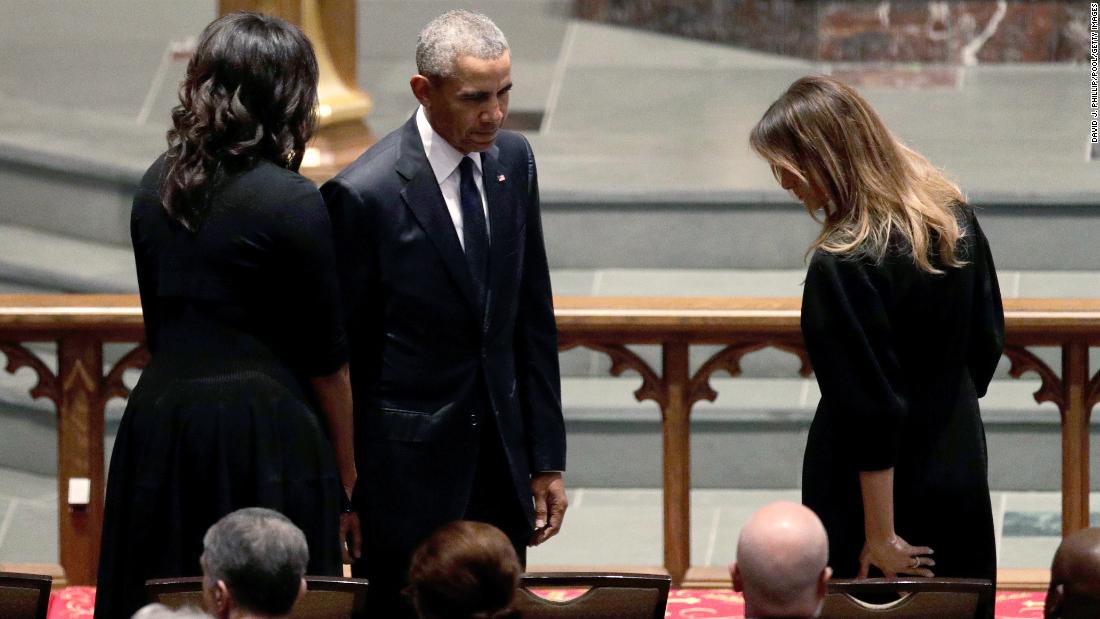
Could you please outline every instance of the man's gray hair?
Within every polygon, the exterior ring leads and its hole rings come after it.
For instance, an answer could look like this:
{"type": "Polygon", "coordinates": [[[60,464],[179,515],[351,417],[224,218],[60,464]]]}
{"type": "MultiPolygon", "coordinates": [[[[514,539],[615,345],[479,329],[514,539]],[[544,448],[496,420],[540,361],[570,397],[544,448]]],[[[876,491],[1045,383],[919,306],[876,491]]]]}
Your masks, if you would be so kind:
{"type": "Polygon", "coordinates": [[[465,10],[452,10],[432,20],[419,34],[416,49],[416,61],[418,73],[428,77],[444,78],[454,76],[456,60],[462,55],[488,60],[499,58],[509,47],[503,33],[487,16],[465,10]]]}
{"type": "Polygon", "coordinates": [[[138,610],[132,617],[132,619],[212,619],[210,616],[201,610],[190,606],[177,609],[170,608],[161,604],[149,604],[138,610]]]}
{"type": "Polygon", "coordinates": [[[233,599],[243,609],[257,613],[280,616],[289,613],[298,595],[301,581],[306,571],[309,555],[307,543],[303,532],[283,515],[270,509],[254,507],[239,510],[225,516],[209,528],[203,539],[204,549],[201,561],[205,577],[212,582],[220,580],[225,582],[233,599]]]}

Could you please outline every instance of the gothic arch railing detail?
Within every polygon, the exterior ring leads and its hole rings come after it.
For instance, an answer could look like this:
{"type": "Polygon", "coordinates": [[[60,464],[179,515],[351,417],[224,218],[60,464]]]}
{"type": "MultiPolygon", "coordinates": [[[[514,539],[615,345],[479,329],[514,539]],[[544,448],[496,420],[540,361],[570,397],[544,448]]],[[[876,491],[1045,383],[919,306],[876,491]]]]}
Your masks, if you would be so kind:
{"type": "Polygon", "coordinates": [[[1061,410],[1065,407],[1065,402],[1062,379],[1040,358],[1023,346],[1006,346],[1003,355],[1009,359],[1011,364],[1009,372],[1012,377],[1018,379],[1028,372],[1035,372],[1042,382],[1034,395],[1035,403],[1052,402],[1061,410]]]}
{"type": "MultiPolygon", "coordinates": [[[[559,297],[554,300],[562,351],[581,346],[610,356],[612,375],[636,370],[643,382],[633,395],[639,400],[655,400],[662,412],[663,441],[665,566],[677,584],[690,580],[690,417],[693,404],[717,397],[709,382],[716,371],[740,375],[743,356],[770,346],[798,356],[801,376],[810,376],[811,368],[799,334],[799,299],[713,299],[559,297]],[[723,347],[692,373],[689,362],[691,346],[716,345],[723,347]],[[654,367],[629,346],[656,345],[661,349],[661,367],[654,367]]],[[[121,379],[127,370],[145,366],[150,355],[141,342],[144,335],[138,299],[134,296],[78,295],[48,296],[0,295],[0,351],[6,356],[8,373],[28,366],[38,376],[30,395],[54,401],[58,412],[60,561],[70,584],[94,583],[102,518],[103,470],[103,407],[111,397],[127,397],[129,390],[121,379]],[[69,505],[65,496],[68,480],[79,477],[91,479],[93,501],[87,505],[69,505]],[[104,372],[103,345],[110,341],[138,344],[104,372]],[[25,344],[33,342],[56,342],[58,360],[56,373],[25,344]]],[[[1088,423],[1091,409],[1100,399],[1100,373],[1090,373],[1088,347],[1100,344],[1100,300],[1014,300],[1006,300],[1007,355],[1013,378],[1032,371],[1041,379],[1035,400],[1055,403],[1061,412],[1063,459],[1063,531],[1067,533],[1088,525],[1088,423]],[[1053,346],[1062,350],[1062,366],[1059,373],[1026,347],[1053,346]]]]}
{"type": "Polygon", "coordinates": [[[1086,408],[1091,411],[1096,404],[1100,403],[1100,370],[1089,380],[1086,392],[1086,408]]]}
{"type": "Polygon", "coordinates": [[[800,359],[799,374],[804,377],[811,376],[812,369],[804,346],[767,340],[762,340],[728,345],[713,355],[692,375],[690,383],[691,403],[705,400],[712,402],[717,398],[717,393],[708,383],[713,374],[720,370],[727,372],[732,377],[739,377],[742,373],[741,361],[746,355],[768,348],[774,348],[794,355],[800,359]]]}
{"type": "Polygon", "coordinates": [[[606,354],[611,360],[610,373],[614,376],[621,376],[626,370],[632,370],[638,373],[642,379],[642,385],[633,393],[637,401],[653,400],[663,409],[667,402],[667,393],[662,380],[647,362],[636,353],[624,345],[599,343],[595,342],[571,342],[559,345],[559,351],[563,352],[574,348],[581,347],[606,354]]]}
{"type": "Polygon", "coordinates": [[[123,383],[123,376],[126,371],[132,369],[142,369],[147,365],[150,358],[150,354],[145,344],[140,344],[132,349],[119,359],[103,380],[102,389],[102,397],[104,404],[112,398],[128,398],[132,390],[123,383]]]}
{"type": "Polygon", "coordinates": [[[57,376],[47,367],[45,363],[26,347],[14,342],[0,342],[0,352],[7,357],[6,371],[13,374],[26,366],[34,371],[37,377],[37,382],[29,391],[32,398],[47,398],[53,401],[56,406],[60,404],[60,393],[57,376]]]}

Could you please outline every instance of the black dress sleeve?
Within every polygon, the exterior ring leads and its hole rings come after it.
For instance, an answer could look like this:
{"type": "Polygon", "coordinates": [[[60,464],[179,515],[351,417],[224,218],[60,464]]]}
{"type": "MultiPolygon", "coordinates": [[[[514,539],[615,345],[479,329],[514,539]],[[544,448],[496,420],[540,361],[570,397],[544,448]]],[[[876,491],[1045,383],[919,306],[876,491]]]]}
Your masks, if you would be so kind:
{"type": "Polygon", "coordinates": [[[132,203],[130,226],[131,240],[134,254],[139,293],[142,309],[146,346],[150,353],[156,353],[158,331],[161,319],[157,305],[158,293],[158,269],[157,251],[160,243],[155,234],[158,218],[164,217],[158,210],[162,208],[156,186],[159,181],[162,159],[158,159],[146,173],[139,186],[132,203]]]}
{"type": "Polygon", "coordinates": [[[968,217],[973,237],[972,267],[974,271],[974,283],[969,345],[967,363],[978,398],[985,395],[1004,347],[1004,314],[997,276],[989,244],[975,216],[970,212],[968,217]]]}
{"type": "Polygon", "coordinates": [[[277,209],[278,215],[272,231],[278,265],[279,303],[284,304],[282,333],[287,337],[292,361],[299,372],[312,377],[331,374],[347,361],[347,347],[342,318],[330,219],[317,188],[302,178],[286,194],[283,208],[277,209]]]}
{"type": "Polygon", "coordinates": [[[902,421],[908,410],[902,374],[886,304],[878,287],[885,284],[876,280],[875,267],[866,261],[849,259],[818,250],[812,259],[805,284],[802,313],[802,326],[807,348],[822,395],[822,402],[835,417],[839,427],[858,446],[850,456],[860,471],[883,470],[894,466],[902,421]]]}

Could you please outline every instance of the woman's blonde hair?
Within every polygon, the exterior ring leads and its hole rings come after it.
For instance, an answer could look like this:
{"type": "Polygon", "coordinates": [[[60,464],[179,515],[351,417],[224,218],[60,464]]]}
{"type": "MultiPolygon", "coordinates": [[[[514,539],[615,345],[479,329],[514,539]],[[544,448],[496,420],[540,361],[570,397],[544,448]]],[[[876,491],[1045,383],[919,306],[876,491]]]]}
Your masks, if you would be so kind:
{"type": "Polygon", "coordinates": [[[811,75],[797,80],[770,107],[751,132],[750,143],[754,151],[770,163],[777,178],[782,169],[804,182],[819,187],[827,198],[822,231],[811,246],[831,253],[866,255],[880,262],[892,246],[910,252],[917,266],[926,272],[941,273],[932,260],[938,255],[940,263],[952,268],[965,264],[955,253],[956,243],[965,235],[955,215],[955,205],[965,200],[959,188],[925,158],[898,141],[867,102],[856,91],[833,78],[811,75]]]}

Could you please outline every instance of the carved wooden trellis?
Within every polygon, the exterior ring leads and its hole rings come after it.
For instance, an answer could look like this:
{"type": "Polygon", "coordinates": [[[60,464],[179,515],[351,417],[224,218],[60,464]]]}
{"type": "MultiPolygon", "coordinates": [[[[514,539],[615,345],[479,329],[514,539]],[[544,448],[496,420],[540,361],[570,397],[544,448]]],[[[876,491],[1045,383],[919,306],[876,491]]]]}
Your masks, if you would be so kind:
{"type": "MultiPolygon", "coordinates": [[[[744,355],[771,347],[796,355],[801,361],[799,373],[807,377],[811,370],[799,333],[798,299],[620,299],[568,297],[555,299],[561,350],[584,347],[610,356],[614,376],[633,369],[643,379],[634,396],[640,401],[653,400],[661,408],[663,429],[665,567],[679,585],[690,566],[690,416],[694,403],[717,398],[709,380],[720,370],[738,377],[744,355]],[[724,346],[691,372],[689,362],[690,346],[717,344],[724,346]],[[628,346],[658,344],[662,352],[659,372],[628,346]]],[[[147,363],[149,353],[139,344],[105,371],[102,346],[107,342],[140,343],[144,335],[136,296],[0,296],[0,352],[5,355],[8,373],[29,367],[37,378],[29,394],[52,401],[58,413],[60,546],[60,562],[70,584],[94,584],[102,519],[104,406],[110,398],[129,395],[122,375],[147,363]],[[85,507],[70,508],[65,491],[71,478],[89,478],[92,483],[92,502],[85,507]],[[56,375],[25,343],[57,342],[58,368],[56,375]]],[[[1040,379],[1036,402],[1053,402],[1061,411],[1063,455],[1063,533],[1088,526],[1088,425],[1091,409],[1100,399],[1100,373],[1089,375],[1088,346],[1100,343],[1100,301],[1010,300],[1006,302],[1007,348],[1013,378],[1033,371],[1040,379]],[[1053,346],[1062,349],[1062,372],[1055,372],[1026,346],[1053,346]]]]}

